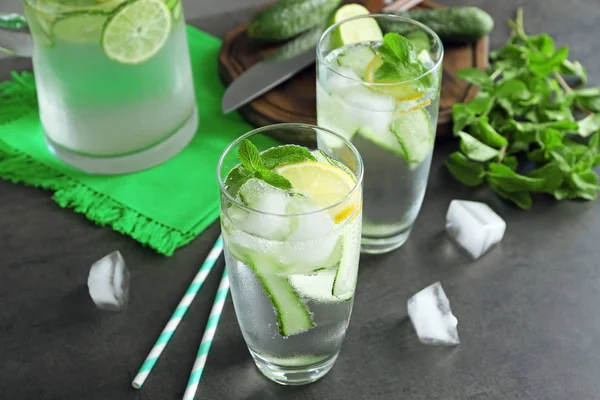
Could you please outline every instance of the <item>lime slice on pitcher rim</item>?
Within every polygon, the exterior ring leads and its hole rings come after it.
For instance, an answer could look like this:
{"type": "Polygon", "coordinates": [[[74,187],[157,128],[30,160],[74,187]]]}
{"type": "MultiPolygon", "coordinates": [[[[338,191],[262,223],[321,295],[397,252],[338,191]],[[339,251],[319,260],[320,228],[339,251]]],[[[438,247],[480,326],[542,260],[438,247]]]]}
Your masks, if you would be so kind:
{"type": "Polygon", "coordinates": [[[171,29],[171,14],[168,8],[162,0],[137,0],[124,6],[112,16],[104,26],[102,34],[102,47],[107,57],[124,64],[136,64],[146,61],[156,54],[164,45],[168,39],[171,29]]]}
{"type": "Polygon", "coordinates": [[[99,42],[101,38],[104,25],[108,18],[107,14],[100,12],[72,12],[65,15],[54,22],[51,28],[51,37],[75,43],[99,42]]]}
{"type": "MultiPolygon", "coordinates": [[[[371,18],[363,18],[346,22],[339,25],[332,33],[332,47],[335,48],[355,43],[374,41],[383,41],[383,35],[381,30],[375,19],[371,18]]],[[[363,6],[359,4],[348,4],[339,8],[332,17],[331,21],[331,25],[338,23],[352,17],[364,15],[368,15],[369,11],[363,6]]]]}

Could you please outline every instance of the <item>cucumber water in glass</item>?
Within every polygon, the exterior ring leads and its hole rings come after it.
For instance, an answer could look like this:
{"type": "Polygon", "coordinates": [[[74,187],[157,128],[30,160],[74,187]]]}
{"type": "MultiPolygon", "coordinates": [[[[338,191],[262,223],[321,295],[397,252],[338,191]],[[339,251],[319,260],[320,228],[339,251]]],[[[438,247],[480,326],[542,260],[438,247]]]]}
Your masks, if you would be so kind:
{"type": "MultiPolygon", "coordinates": [[[[318,125],[340,134],[353,143],[361,154],[365,167],[364,190],[364,212],[361,250],[366,253],[384,253],[399,247],[407,240],[420,209],[426,188],[433,150],[439,105],[443,49],[440,39],[432,30],[418,22],[394,15],[363,14],[360,6],[352,5],[344,9],[361,15],[342,15],[339,22],[324,32],[317,47],[317,109],[318,125]],[[388,28],[383,33],[379,25],[388,28]]],[[[332,145],[323,140],[320,148],[332,151],[332,145]]]]}
{"type": "Polygon", "coordinates": [[[278,124],[257,129],[242,136],[227,148],[219,161],[218,174],[221,190],[221,225],[225,248],[225,259],[231,285],[231,293],[239,325],[250,352],[258,368],[267,378],[284,385],[299,385],[312,382],[324,376],[333,366],[340,350],[349,322],[353,304],[359,264],[362,203],[362,162],[354,146],[341,136],[314,126],[298,124],[278,124]],[[265,148],[264,143],[273,133],[286,138],[286,144],[265,148]],[[322,151],[317,148],[317,137],[336,144],[335,151],[322,151]]]}
{"type": "MultiPolygon", "coordinates": [[[[24,7],[33,45],[32,53],[40,116],[46,142],[51,152],[68,164],[90,173],[111,174],[124,173],[148,168],[166,161],[181,151],[193,139],[198,123],[198,119],[184,19],[180,0],[25,0],[24,7]]],[[[11,32],[0,32],[0,46],[3,36],[11,32]]]]}

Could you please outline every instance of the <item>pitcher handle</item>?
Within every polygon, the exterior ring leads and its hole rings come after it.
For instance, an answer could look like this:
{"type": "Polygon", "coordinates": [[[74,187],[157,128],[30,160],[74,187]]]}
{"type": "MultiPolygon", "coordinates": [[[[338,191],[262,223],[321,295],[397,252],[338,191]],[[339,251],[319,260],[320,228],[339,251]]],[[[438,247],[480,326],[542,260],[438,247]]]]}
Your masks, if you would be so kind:
{"type": "Polygon", "coordinates": [[[21,15],[12,13],[10,14],[0,14],[0,51],[13,55],[23,57],[31,57],[32,55],[33,44],[30,34],[24,31],[28,25],[26,19],[21,15]]]}

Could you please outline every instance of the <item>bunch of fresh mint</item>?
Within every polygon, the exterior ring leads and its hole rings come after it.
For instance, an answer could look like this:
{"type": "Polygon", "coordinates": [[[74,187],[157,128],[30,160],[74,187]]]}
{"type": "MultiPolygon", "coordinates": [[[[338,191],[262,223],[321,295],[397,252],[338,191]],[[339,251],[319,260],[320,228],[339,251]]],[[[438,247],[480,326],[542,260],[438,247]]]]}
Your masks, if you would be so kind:
{"type": "Polygon", "coordinates": [[[570,88],[563,76],[571,77],[584,85],[587,79],[586,72],[581,63],[568,60],[568,47],[555,48],[554,40],[548,34],[528,35],[524,32],[522,12],[519,8],[515,21],[508,21],[513,33],[502,49],[490,53],[491,65],[487,73],[474,68],[461,70],[457,76],[480,87],[478,97],[466,104],[456,104],[453,108],[454,134],[460,138],[460,150],[452,154],[446,164],[453,176],[466,185],[474,187],[487,182],[493,191],[524,209],[530,209],[532,202],[531,193],[544,193],[552,195],[558,200],[569,199],[595,200],[600,186],[593,168],[600,164],[599,140],[600,130],[600,87],[577,89],[570,88]],[[576,119],[581,113],[587,116],[576,119]]]}

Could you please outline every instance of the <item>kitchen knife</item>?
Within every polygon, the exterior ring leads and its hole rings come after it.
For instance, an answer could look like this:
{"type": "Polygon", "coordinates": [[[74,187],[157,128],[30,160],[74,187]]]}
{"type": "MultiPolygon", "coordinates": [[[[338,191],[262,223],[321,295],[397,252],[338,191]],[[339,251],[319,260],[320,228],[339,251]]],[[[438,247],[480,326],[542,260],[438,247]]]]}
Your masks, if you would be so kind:
{"type": "Polygon", "coordinates": [[[314,48],[289,59],[272,61],[266,60],[260,62],[251,67],[231,83],[224,94],[222,101],[223,114],[227,114],[246,104],[262,94],[277,86],[291,77],[304,68],[314,63],[316,56],[316,49],[314,48]]]}

